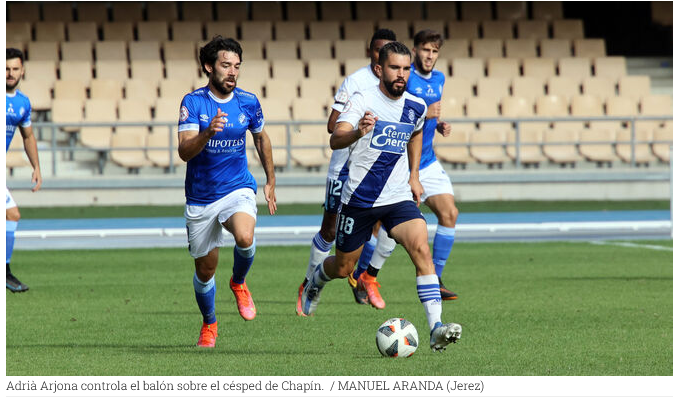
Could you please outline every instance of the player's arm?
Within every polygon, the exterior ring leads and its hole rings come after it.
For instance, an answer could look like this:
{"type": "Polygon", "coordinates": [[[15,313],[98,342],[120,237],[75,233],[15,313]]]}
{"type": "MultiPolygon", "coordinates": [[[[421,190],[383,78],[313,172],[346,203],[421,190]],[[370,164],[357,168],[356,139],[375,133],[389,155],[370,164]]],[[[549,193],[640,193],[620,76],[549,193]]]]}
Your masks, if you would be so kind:
{"type": "Polygon", "coordinates": [[[414,199],[419,207],[420,204],[421,195],[424,191],[419,178],[419,169],[421,156],[423,137],[422,129],[413,133],[407,145],[408,160],[410,173],[410,177],[409,182],[414,199]]]}
{"type": "Polygon", "coordinates": [[[178,152],[181,159],[186,162],[188,161],[200,153],[211,138],[224,129],[224,122],[223,118],[229,114],[222,112],[218,107],[218,113],[211,121],[208,127],[204,130],[200,132],[195,130],[187,130],[178,132],[179,140],[178,152]]]}
{"type": "Polygon", "coordinates": [[[269,136],[263,128],[259,133],[252,133],[253,141],[266,176],[267,182],[264,188],[264,192],[270,214],[274,215],[277,208],[276,204],[275,187],[276,182],[272,154],[272,148],[269,136]]]}
{"type": "Polygon", "coordinates": [[[342,112],[340,112],[334,109],[332,109],[328,120],[327,127],[328,133],[333,134],[335,129],[337,120],[342,112]]]}
{"type": "Polygon", "coordinates": [[[349,146],[365,135],[374,128],[377,119],[372,112],[367,111],[363,117],[358,122],[357,128],[353,127],[349,122],[344,121],[337,123],[334,131],[330,138],[330,146],[333,150],[345,148],[349,146]]]}
{"type": "Polygon", "coordinates": [[[22,136],[24,148],[26,154],[33,169],[31,180],[31,182],[35,184],[32,190],[34,192],[40,189],[42,182],[41,171],[40,167],[36,140],[31,126],[24,127],[19,125],[19,130],[22,136]]]}

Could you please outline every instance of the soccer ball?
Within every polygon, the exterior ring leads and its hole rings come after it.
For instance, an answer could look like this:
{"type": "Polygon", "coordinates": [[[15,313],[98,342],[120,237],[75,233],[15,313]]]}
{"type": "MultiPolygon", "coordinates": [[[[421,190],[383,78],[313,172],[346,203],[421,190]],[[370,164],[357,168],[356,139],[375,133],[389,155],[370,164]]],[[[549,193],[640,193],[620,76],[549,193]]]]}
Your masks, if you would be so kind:
{"type": "Polygon", "coordinates": [[[377,330],[376,338],[376,342],[379,352],[385,357],[409,357],[415,352],[418,346],[418,334],[416,329],[412,323],[402,318],[391,318],[383,323],[377,330]]]}

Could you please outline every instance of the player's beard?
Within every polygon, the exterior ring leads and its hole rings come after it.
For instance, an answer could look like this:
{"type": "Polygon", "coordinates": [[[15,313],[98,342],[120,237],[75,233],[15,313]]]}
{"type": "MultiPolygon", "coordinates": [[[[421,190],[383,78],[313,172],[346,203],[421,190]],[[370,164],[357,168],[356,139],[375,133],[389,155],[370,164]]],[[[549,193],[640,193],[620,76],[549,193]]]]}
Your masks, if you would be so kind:
{"type": "Polygon", "coordinates": [[[393,96],[398,97],[402,95],[406,90],[406,83],[407,82],[402,79],[396,79],[398,80],[391,81],[383,80],[384,85],[389,94],[393,96]],[[404,84],[401,88],[397,88],[393,85],[396,83],[402,83],[404,84]]]}
{"type": "Polygon", "coordinates": [[[225,86],[225,81],[231,77],[228,77],[225,78],[220,81],[217,77],[213,77],[212,84],[218,92],[222,93],[223,95],[227,95],[233,91],[236,87],[236,81],[234,77],[234,81],[233,86],[229,87],[225,86]]]}
{"type": "Polygon", "coordinates": [[[434,63],[433,66],[429,69],[431,70],[425,70],[425,67],[423,62],[417,54],[414,60],[414,65],[417,71],[421,74],[426,75],[430,73],[434,67],[434,63]]]}
{"type": "MultiPolygon", "coordinates": [[[[13,91],[18,85],[20,81],[20,78],[16,78],[14,82],[11,84],[7,82],[6,83],[6,91],[9,92],[13,91]]],[[[13,76],[12,78],[14,78],[13,76]]]]}

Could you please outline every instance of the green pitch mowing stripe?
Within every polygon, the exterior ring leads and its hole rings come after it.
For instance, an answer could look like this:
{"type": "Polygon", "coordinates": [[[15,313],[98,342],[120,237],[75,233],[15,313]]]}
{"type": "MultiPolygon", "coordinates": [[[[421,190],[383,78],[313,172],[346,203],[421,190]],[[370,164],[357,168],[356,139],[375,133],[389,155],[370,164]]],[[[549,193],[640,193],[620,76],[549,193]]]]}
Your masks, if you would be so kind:
{"type": "MultiPolygon", "coordinates": [[[[217,313],[220,331],[216,349],[202,350],[195,348],[201,321],[192,289],[193,263],[186,250],[16,251],[12,264],[15,274],[32,288],[24,294],[7,294],[7,332],[6,375],[418,375],[670,375],[673,358],[671,343],[673,261],[671,252],[584,243],[523,243],[456,244],[444,274],[444,283],[459,294],[458,301],[444,302],[444,320],[463,324],[463,339],[440,354],[429,351],[429,335],[425,315],[416,295],[414,271],[406,254],[398,248],[378,276],[387,306],[383,311],[355,304],[345,279],[327,284],[315,317],[297,317],[294,312],[297,288],[304,275],[309,247],[259,247],[248,282],[258,309],[257,319],[246,323],[238,316],[228,284],[232,249],[222,249],[218,274],[217,313]],[[375,344],[376,328],[390,317],[405,317],[417,327],[421,341],[417,353],[409,359],[387,359],[380,357],[375,344]]],[[[669,248],[673,242],[656,242],[669,248]]]]}

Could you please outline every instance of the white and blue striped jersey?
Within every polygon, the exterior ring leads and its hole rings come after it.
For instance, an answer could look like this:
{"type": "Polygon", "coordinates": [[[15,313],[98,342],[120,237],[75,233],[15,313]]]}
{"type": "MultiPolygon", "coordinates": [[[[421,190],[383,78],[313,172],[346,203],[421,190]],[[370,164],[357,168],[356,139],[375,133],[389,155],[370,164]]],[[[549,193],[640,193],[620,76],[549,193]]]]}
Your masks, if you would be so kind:
{"type": "Polygon", "coordinates": [[[206,205],[216,201],[236,190],[243,188],[250,188],[256,192],[257,184],[253,176],[248,170],[246,152],[246,132],[258,133],[262,131],[264,124],[264,119],[260,103],[255,95],[237,88],[225,99],[218,99],[207,86],[191,92],[184,97],[181,104],[178,131],[205,131],[219,108],[223,112],[228,114],[225,118],[224,129],[211,138],[201,152],[188,161],[185,182],[185,192],[188,205],[206,205]]]}
{"type": "MultiPolygon", "coordinates": [[[[370,64],[359,69],[347,77],[345,79],[339,88],[334,98],[335,102],[331,108],[337,111],[343,113],[344,107],[350,98],[354,93],[379,84],[379,78],[372,72],[370,64]]],[[[342,149],[340,150],[335,150],[332,154],[328,171],[328,179],[337,180],[342,172],[348,157],[348,149],[342,149]]]]}
{"type": "Polygon", "coordinates": [[[413,133],[422,129],[427,111],[427,107],[422,99],[406,92],[397,100],[389,99],[377,85],[356,93],[352,96],[337,122],[348,122],[356,129],[360,120],[368,110],[378,118],[374,129],[349,146],[348,171],[348,179],[344,187],[341,200],[343,204],[360,208],[378,207],[413,199],[409,183],[409,168],[407,152],[407,144],[413,133]]]}
{"type": "MultiPolygon", "coordinates": [[[[407,91],[421,98],[425,101],[426,105],[430,105],[441,100],[445,77],[443,73],[434,69],[427,75],[423,75],[415,69],[413,63],[407,87],[407,91]]],[[[438,121],[438,118],[426,119],[423,131],[423,143],[420,170],[426,167],[437,160],[432,146],[438,121]]]]}
{"type": "Polygon", "coordinates": [[[29,99],[25,94],[18,90],[13,94],[6,93],[6,152],[9,147],[17,127],[29,127],[31,124],[31,107],[29,99]]]}

